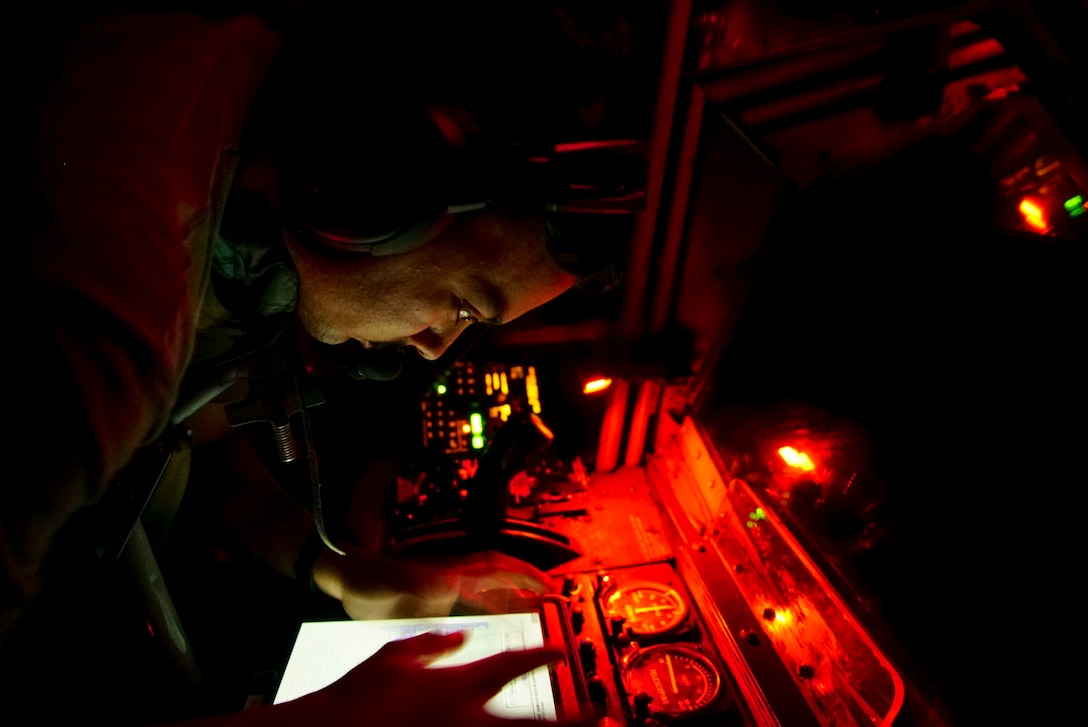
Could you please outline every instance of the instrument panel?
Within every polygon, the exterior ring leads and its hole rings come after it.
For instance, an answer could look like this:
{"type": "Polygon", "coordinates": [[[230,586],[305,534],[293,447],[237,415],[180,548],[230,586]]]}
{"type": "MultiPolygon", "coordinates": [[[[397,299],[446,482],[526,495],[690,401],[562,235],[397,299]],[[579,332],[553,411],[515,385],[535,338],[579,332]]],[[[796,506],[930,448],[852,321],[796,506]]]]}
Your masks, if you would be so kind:
{"type": "Polygon", "coordinates": [[[592,706],[599,719],[610,718],[621,724],[741,725],[746,723],[729,673],[707,635],[706,628],[689,593],[672,564],[668,561],[564,575],[563,591],[571,603],[572,622],[578,642],[578,651],[592,706]]]}
{"type": "MultiPolygon", "coordinates": [[[[439,555],[466,549],[498,550],[530,562],[562,582],[586,696],[602,727],[773,725],[859,725],[892,720],[903,704],[903,683],[851,612],[774,515],[743,482],[725,480],[688,419],[663,424],[656,453],[642,466],[590,474],[579,459],[564,459],[556,450],[522,447],[523,457],[499,478],[489,463],[506,450],[500,446],[477,458],[466,452],[442,453],[447,465],[398,477],[388,543],[396,555],[439,555]],[[489,511],[484,529],[468,514],[489,511]]],[[[466,402],[452,399],[443,402],[443,412],[471,411],[466,402]]],[[[489,424],[497,431],[535,433],[507,422],[489,424]]]]}

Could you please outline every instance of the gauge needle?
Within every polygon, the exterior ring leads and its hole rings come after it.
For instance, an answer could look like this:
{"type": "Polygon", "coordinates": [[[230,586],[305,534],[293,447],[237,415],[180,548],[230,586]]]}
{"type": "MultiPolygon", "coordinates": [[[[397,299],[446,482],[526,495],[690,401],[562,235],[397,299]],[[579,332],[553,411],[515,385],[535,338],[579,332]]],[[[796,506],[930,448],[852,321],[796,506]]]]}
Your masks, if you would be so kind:
{"type": "Polygon", "coordinates": [[[672,688],[674,694],[678,693],[678,688],[674,671],[671,659],[671,655],[666,654],[666,663],[668,670],[672,688]]]}
{"type": "Polygon", "coordinates": [[[657,611],[666,610],[672,607],[665,605],[637,608],[634,609],[634,613],[643,613],[653,611],[657,611]]]}

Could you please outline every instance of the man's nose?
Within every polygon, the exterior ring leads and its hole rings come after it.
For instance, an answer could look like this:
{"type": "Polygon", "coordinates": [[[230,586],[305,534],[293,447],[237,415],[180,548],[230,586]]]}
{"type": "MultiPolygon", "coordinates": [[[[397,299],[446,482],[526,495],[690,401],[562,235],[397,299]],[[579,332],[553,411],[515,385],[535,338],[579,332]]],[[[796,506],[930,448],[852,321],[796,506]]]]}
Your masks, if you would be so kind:
{"type": "Polygon", "coordinates": [[[462,331],[465,326],[433,326],[408,337],[409,344],[415,347],[423,358],[430,360],[436,360],[445,352],[462,331]]]}

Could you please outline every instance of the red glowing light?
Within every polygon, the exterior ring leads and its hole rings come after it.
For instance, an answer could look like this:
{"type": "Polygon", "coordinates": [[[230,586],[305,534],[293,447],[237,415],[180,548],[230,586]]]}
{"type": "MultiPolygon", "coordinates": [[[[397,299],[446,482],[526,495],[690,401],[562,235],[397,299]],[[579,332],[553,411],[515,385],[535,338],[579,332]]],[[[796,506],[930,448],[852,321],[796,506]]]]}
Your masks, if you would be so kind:
{"type": "Polygon", "coordinates": [[[806,471],[811,471],[815,469],[815,466],[808,454],[799,451],[790,446],[783,446],[777,450],[780,457],[791,467],[797,468],[806,471]]]}
{"type": "Polygon", "coordinates": [[[584,384],[583,393],[588,394],[596,393],[607,389],[612,383],[612,378],[598,378],[587,382],[584,384]]]}
{"type": "Polygon", "coordinates": [[[509,491],[519,502],[521,497],[528,497],[531,493],[531,486],[533,482],[533,478],[529,476],[527,472],[522,470],[512,478],[509,484],[509,491]]]}
{"type": "Polygon", "coordinates": [[[632,148],[637,147],[638,143],[636,140],[628,139],[618,139],[614,140],[600,140],[577,142],[561,143],[555,145],[554,149],[556,153],[563,153],[621,148],[632,148]]]}
{"type": "Polygon", "coordinates": [[[461,462],[462,465],[458,472],[462,480],[467,480],[472,478],[475,474],[479,467],[479,462],[474,459],[466,459],[461,462]]]}
{"type": "Polygon", "coordinates": [[[1025,198],[1020,203],[1018,208],[1026,223],[1033,228],[1040,231],[1044,231],[1049,228],[1044,209],[1037,203],[1031,199],[1025,198]]]}

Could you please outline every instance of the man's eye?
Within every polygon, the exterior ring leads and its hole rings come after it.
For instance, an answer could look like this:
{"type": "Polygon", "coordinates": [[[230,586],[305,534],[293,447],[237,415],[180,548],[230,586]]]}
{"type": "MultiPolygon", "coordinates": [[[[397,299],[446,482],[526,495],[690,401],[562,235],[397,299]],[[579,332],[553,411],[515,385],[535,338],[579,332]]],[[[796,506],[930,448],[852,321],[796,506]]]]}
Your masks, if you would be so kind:
{"type": "Polygon", "coordinates": [[[468,303],[461,301],[458,312],[458,321],[473,323],[477,322],[479,318],[478,313],[468,303]]]}

